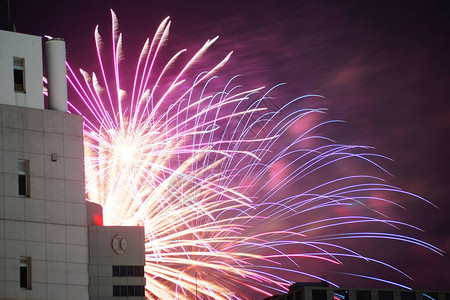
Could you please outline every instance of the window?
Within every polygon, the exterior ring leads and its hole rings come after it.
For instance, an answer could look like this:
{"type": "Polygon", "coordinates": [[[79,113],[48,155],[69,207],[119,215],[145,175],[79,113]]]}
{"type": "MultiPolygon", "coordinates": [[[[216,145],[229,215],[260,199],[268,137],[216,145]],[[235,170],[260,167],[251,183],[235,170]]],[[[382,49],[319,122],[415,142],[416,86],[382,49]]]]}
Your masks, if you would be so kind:
{"type": "Polygon", "coordinates": [[[327,300],[327,291],[325,290],[313,289],[312,292],[312,299],[315,300],[327,300]]]}
{"type": "Polygon", "coordinates": [[[416,296],[415,298],[415,293],[413,292],[401,292],[401,300],[415,300],[416,296]]]}
{"type": "Polygon", "coordinates": [[[28,197],[30,196],[29,185],[30,187],[29,178],[29,161],[27,160],[19,159],[18,162],[18,191],[19,195],[23,196],[28,197]]]}
{"type": "Polygon", "coordinates": [[[428,293],[423,293],[423,300],[437,300],[438,298],[438,294],[434,292],[426,292],[428,293]]]}
{"type": "Polygon", "coordinates": [[[25,92],[25,77],[24,79],[25,72],[24,67],[25,63],[23,58],[14,57],[13,59],[14,69],[14,87],[15,91],[24,92],[25,92]]]}
{"type": "Polygon", "coordinates": [[[26,257],[22,256],[21,258],[20,256],[20,288],[23,289],[31,289],[31,257],[26,257]]]}
{"type": "Polygon", "coordinates": [[[145,296],[145,288],[144,286],[120,285],[114,285],[113,288],[113,296],[145,296]]]}
{"type": "Polygon", "coordinates": [[[378,299],[383,300],[394,300],[394,293],[390,291],[379,291],[378,294],[378,299]]]}
{"type": "Polygon", "coordinates": [[[335,290],[334,293],[334,297],[332,297],[336,300],[348,300],[349,298],[348,294],[348,290],[335,290]]]}
{"type": "Polygon", "coordinates": [[[359,300],[371,300],[371,292],[369,291],[356,291],[356,299],[359,300]]]}
{"type": "Polygon", "coordinates": [[[113,266],[113,276],[123,277],[126,276],[143,277],[144,275],[144,266],[125,266],[121,265],[123,266],[113,266]]]}
{"type": "Polygon", "coordinates": [[[380,291],[378,292],[379,298],[379,300],[393,300],[393,292],[391,291],[380,291]]]}

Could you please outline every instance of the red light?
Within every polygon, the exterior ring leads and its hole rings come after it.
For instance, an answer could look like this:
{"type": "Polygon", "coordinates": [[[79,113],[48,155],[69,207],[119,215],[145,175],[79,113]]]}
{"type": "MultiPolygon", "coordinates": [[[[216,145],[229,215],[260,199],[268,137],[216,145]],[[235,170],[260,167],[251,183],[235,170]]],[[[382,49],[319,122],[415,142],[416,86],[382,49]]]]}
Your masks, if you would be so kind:
{"type": "Polygon", "coordinates": [[[99,226],[103,226],[103,218],[102,216],[98,214],[94,214],[93,218],[94,224],[99,226]]]}

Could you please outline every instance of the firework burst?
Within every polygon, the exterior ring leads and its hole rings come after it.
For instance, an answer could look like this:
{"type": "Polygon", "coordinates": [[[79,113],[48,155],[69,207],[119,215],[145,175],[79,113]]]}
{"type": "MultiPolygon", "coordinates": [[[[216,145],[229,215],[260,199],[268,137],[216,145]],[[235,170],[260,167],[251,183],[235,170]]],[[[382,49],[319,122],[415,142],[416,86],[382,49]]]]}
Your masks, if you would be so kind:
{"type": "Polygon", "coordinates": [[[86,192],[88,200],[103,205],[105,225],[145,225],[146,247],[146,298],[175,299],[191,298],[196,295],[203,299],[246,299],[257,293],[268,295],[285,290],[292,283],[290,279],[300,276],[324,280],[304,267],[305,262],[314,261],[337,265],[349,258],[375,263],[399,272],[394,267],[346,247],[344,241],[351,239],[383,239],[398,240],[418,245],[440,254],[439,249],[417,239],[383,231],[356,231],[352,228],[370,228],[373,223],[391,229],[411,226],[388,218],[368,205],[368,200],[397,205],[376,193],[408,193],[387,184],[380,178],[365,174],[331,177],[328,172],[348,161],[358,160],[380,169],[376,161],[380,157],[371,153],[367,147],[342,145],[313,133],[320,127],[327,125],[330,120],[298,131],[299,125],[309,116],[322,113],[324,109],[298,109],[297,103],[305,97],[320,97],[316,95],[300,97],[273,111],[264,107],[269,93],[262,87],[244,91],[231,80],[218,91],[215,74],[230,58],[231,53],[209,70],[190,81],[189,71],[217,38],[207,41],[174,76],[170,71],[184,51],[178,52],[157,72],[157,56],[168,37],[170,22],[167,18],[162,22],[152,40],[146,41],[140,54],[130,90],[124,91],[119,65],[122,58],[122,36],[119,32],[117,18],[112,11],[112,72],[105,70],[101,51],[103,44],[97,27],[95,31],[96,48],[101,70],[101,77],[80,70],[82,76],[76,75],[69,66],[69,81],[84,105],[71,105],[71,110],[84,115],[86,192]],[[364,207],[365,214],[357,214],[354,207],[364,207]],[[291,135],[292,128],[297,134],[286,143],[286,135],[291,135]],[[347,212],[341,214],[329,213],[340,208],[347,212]]]}

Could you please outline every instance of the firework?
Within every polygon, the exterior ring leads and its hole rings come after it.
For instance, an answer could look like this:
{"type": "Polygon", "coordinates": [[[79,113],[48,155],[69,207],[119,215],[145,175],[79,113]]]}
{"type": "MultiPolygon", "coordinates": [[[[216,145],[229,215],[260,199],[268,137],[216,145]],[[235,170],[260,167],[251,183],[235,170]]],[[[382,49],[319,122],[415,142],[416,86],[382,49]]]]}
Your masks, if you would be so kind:
{"type": "Polygon", "coordinates": [[[326,121],[306,128],[302,125],[310,116],[323,113],[324,109],[299,109],[298,104],[305,97],[321,97],[316,95],[300,97],[272,111],[265,107],[270,91],[265,92],[263,87],[245,90],[234,84],[234,78],[218,89],[215,74],[230,58],[231,53],[209,70],[193,78],[189,73],[217,38],[208,41],[180,68],[175,65],[185,50],[176,53],[164,66],[156,59],[169,35],[170,19],[163,20],[152,40],[145,41],[136,66],[134,79],[126,91],[121,77],[122,41],[116,16],[112,11],[112,71],[106,70],[101,51],[103,44],[97,26],[95,37],[101,76],[80,70],[81,77],[69,67],[69,81],[84,104],[70,105],[72,111],[84,113],[86,193],[88,200],[103,205],[105,225],[145,225],[146,247],[146,298],[174,299],[198,297],[220,299],[246,299],[257,293],[266,295],[285,290],[292,283],[290,279],[300,276],[325,280],[305,267],[310,261],[337,266],[349,258],[374,263],[399,272],[395,267],[346,247],[344,242],[350,239],[382,239],[397,240],[418,245],[440,254],[439,249],[417,239],[384,231],[369,231],[373,224],[392,229],[412,226],[388,218],[368,204],[372,201],[397,205],[383,196],[390,193],[409,194],[368,173],[331,177],[332,170],[350,161],[358,160],[383,171],[376,161],[380,157],[370,152],[367,147],[337,144],[323,136],[315,135],[316,130],[332,122],[326,121]],[[358,213],[355,207],[363,208],[364,213],[358,213]],[[170,69],[181,69],[176,75],[170,69]],[[354,232],[354,228],[369,228],[354,232]],[[343,213],[334,213],[341,208],[343,213]]]}

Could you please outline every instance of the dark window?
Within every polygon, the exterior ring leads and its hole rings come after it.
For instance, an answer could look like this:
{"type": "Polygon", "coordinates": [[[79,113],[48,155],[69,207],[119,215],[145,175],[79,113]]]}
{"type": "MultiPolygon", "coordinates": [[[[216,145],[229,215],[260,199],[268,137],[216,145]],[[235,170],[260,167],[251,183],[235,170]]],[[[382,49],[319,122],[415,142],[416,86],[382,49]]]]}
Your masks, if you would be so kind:
{"type": "Polygon", "coordinates": [[[143,277],[144,275],[144,266],[113,266],[113,276],[123,277],[127,276],[134,277],[143,277]]]}
{"type": "Polygon", "coordinates": [[[27,189],[26,180],[27,176],[22,174],[19,174],[18,176],[19,194],[20,195],[26,195],[27,193],[27,189]]]}
{"type": "Polygon", "coordinates": [[[315,300],[327,300],[326,290],[317,290],[313,289],[312,292],[312,299],[315,300]]]}
{"type": "Polygon", "coordinates": [[[378,292],[379,298],[379,300],[393,300],[393,292],[389,291],[380,291],[378,292]]]}
{"type": "Polygon", "coordinates": [[[126,276],[135,276],[134,273],[134,266],[126,266],[127,270],[126,268],[126,276]]]}
{"type": "Polygon", "coordinates": [[[438,298],[438,297],[437,293],[431,292],[426,292],[428,293],[423,293],[423,300],[437,300],[438,298]]]}
{"type": "Polygon", "coordinates": [[[119,274],[119,266],[113,266],[113,276],[119,276],[120,272],[119,274]]]}
{"type": "Polygon", "coordinates": [[[15,91],[25,92],[25,88],[24,71],[24,60],[25,59],[21,58],[14,57],[13,61],[14,63],[14,87],[15,91]]]}
{"type": "Polygon", "coordinates": [[[22,266],[21,264],[20,269],[20,287],[26,289],[28,288],[28,268],[26,266],[22,266]]]}
{"type": "Polygon", "coordinates": [[[356,299],[359,300],[369,300],[371,299],[371,295],[370,291],[356,291],[356,299]]]}
{"type": "Polygon", "coordinates": [[[30,196],[29,185],[29,161],[27,160],[19,159],[18,162],[18,191],[19,195],[28,197],[30,196]]]}
{"type": "Polygon", "coordinates": [[[415,293],[413,292],[401,292],[401,300],[415,300],[415,293]]]}
{"type": "Polygon", "coordinates": [[[125,266],[119,266],[119,276],[127,276],[127,267],[125,266]]]}
{"type": "Polygon", "coordinates": [[[120,296],[120,286],[113,286],[113,296],[120,296]]]}
{"type": "Polygon", "coordinates": [[[145,296],[145,287],[143,286],[132,286],[122,285],[120,286],[113,286],[113,296],[145,296]]]}
{"type": "Polygon", "coordinates": [[[21,257],[20,260],[20,288],[23,289],[31,289],[31,257],[21,257]]]}
{"type": "Polygon", "coordinates": [[[334,299],[342,300],[346,300],[350,299],[348,297],[348,290],[335,290],[334,293],[334,299]]]}
{"type": "Polygon", "coordinates": [[[128,290],[126,285],[122,286],[120,286],[120,296],[127,296],[127,294],[128,290]]]}
{"type": "Polygon", "coordinates": [[[135,296],[145,296],[145,287],[143,286],[135,286],[136,290],[135,292],[135,296]]]}
{"type": "Polygon", "coordinates": [[[144,276],[144,266],[135,266],[135,276],[142,277],[144,276]]]}

